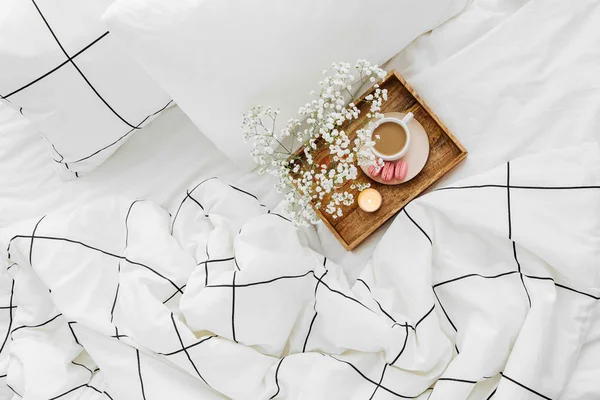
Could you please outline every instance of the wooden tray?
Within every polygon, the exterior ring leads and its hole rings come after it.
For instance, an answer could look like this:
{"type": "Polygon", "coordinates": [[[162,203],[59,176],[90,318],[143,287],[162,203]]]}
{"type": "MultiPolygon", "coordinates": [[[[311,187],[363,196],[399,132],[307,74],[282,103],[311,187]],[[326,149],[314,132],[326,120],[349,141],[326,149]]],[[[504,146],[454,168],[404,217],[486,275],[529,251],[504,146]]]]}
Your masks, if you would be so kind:
{"type": "MultiPolygon", "coordinates": [[[[430,147],[429,158],[422,171],[414,178],[408,182],[394,186],[384,185],[370,180],[359,167],[357,182],[368,182],[381,193],[384,201],[378,211],[371,213],[364,212],[358,206],[356,202],[351,206],[343,208],[343,217],[335,219],[322,209],[314,210],[346,249],[351,251],[412,200],[422,193],[463,160],[467,154],[466,150],[399,73],[393,69],[379,86],[388,90],[388,100],[383,103],[381,112],[412,112],[428,134],[430,147]]],[[[365,116],[342,127],[353,139],[356,131],[368,122],[365,116]]],[[[363,115],[367,114],[369,105],[359,100],[355,102],[363,115]]],[[[356,199],[359,191],[349,189],[350,182],[343,189],[354,193],[356,199]]],[[[322,159],[328,156],[328,150],[324,149],[322,159]]],[[[369,90],[362,96],[360,100],[373,91],[369,90]]],[[[321,204],[328,204],[327,196],[321,204]]],[[[303,156],[302,148],[296,154],[303,156]]],[[[319,155],[314,160],[319,161],[319,155]]]]}

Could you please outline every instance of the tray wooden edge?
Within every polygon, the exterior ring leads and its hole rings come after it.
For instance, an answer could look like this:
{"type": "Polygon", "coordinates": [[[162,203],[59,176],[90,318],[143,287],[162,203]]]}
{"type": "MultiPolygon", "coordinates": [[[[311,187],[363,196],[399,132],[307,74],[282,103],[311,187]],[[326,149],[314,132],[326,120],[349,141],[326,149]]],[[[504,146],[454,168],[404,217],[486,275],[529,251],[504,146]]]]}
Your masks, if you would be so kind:
{"type": "Polygon", "coordinates": [[[374,225],[366,229],[361,235],[354,239],[351,243],[347,243],[329,223],[326,219],[321,218],[322,221],[327,223],[329,229],[338,239],[347,251],[351,251],[357,247],[372,234],[380,228],[392,218],[398,215],[398,213],[412,201],[424,193],[429,188],[445,175],[453,169],[466,158],[467,152],[465,151],[460,153],[448,164],[444,168],[439,170],[435,175],[435,179],[431,181],[428,185],[424,187],[422,191],[411,196],[407,200],[404,204],[393,211],[388,217],[384,219],[381,225],[377,226],[374,225]]]}
{"type": "Polygon", "coordinates": [[[461,153],[465,153],[465,157],[468,152],[464,146],[463,146],[449,129],[422,99],[415,91],[411,85],[394,69],[386,76],[385,81],[393,74],[413,96],[425,111],[429,114],[448,136],[451,140],[459,149],[461,153]]]}

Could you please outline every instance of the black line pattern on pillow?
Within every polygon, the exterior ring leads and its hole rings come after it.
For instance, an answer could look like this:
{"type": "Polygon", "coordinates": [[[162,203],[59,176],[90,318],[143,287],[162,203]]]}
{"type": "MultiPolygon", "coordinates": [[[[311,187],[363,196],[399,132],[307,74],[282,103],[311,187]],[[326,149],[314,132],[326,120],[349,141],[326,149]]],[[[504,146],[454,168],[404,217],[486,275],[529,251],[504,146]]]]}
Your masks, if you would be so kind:
{"type": "Polygon", "coordinates": [[[31,0],[40,16],[43,20],[48,29],[63,53],[67,57],[67,61],[74,67],[92,90],[99,98],[113,113],[116,116],[123,122],[133,129],[139,129],[126,120],[112,108],[100,94],[83,73],[79,68],[70,55],[68,54],[47,21],[45,17],[39,8],[35,0],[31,0]]]}
{"type": "MultiPolygon", "coordinates": [[[[174,102],[171,100],[162,107],[153,113],[148,115],[140,122],[136,124],[128,121],[117,112],[103,97],[81,70],[75,62],[75,59],[104,38],[109,35],[108,31],[101,35],[72,55],[68,53],[58,38],[42,12],[38,6],[35,0],[31,0],[34,6],[54,40],[67,59],[37,78],[5,95],[0,94],[0,98],[11,103],[10,98],[16,94],[32,86],[60,69],[68,64],[72,65],[93,92],[112,113],[117,118],[131,129],[114,141],[92,153],[84,157],[78,159],[66,161],[64,157],[46,135],[42,134],[53,150],[60,159],[53,158],[53,161],[59,164],[63,164],[68,171],[79,177],[79,173],[70,169],[68,164],[75,164],[89,159],[119,143],[133,132],[140,129],[147,120],[165,110],[165,109],[174,102]]],[[[19,106],[19,112],[24,116],[23,107],[19,106]]]]}

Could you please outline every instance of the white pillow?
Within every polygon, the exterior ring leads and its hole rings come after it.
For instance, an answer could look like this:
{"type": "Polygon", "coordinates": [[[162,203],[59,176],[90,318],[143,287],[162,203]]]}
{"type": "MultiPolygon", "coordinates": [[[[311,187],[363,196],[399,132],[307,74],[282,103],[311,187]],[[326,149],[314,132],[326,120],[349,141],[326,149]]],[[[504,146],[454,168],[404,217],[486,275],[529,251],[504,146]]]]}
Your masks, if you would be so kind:
{"type": "Polygon", "coordinates": [[[104,18],[112,33],[125,43],[131,53],[164,88],[198,127],[206,135],[228,156],[244,166],[253,166],[248,151],[242,140],[241,129],[242,114],[255,104],[271,105],[281,110],[280,120],[286,121],[294,116],[298,108],[308,100],[309,90],[317,88],[322,70],[337,61],[354,62],[362,57],[376,64],[385,62],[420,34],[431,29],[462,10],[468,0],[176,0],[117,0],[105,13],[104,18]]]}
{"type": "Polygon", "coordinates": [[[105,160],[135,131],[169,103],[171,99],[128,54],[118,45],[101,20],[101,16],[113,0],[82,1],[78,0],[1,0],[0,8],[0,95],[27,118],[33,121],[50,144],[52,155],[63,178],[73,178],[98,166],[105,160]]]}

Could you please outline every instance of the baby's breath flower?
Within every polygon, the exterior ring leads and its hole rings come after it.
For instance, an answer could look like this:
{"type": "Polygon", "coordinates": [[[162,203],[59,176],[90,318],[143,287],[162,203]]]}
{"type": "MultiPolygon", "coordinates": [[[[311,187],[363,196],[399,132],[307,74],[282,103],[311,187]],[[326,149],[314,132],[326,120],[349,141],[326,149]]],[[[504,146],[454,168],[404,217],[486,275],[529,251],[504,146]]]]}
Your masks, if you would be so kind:
{"type": "MultiPolygon", "coordinates": [[[[283,206],[285,211],[297,225],[307,225],[319,222],[315,209],[323,209],[334,218],[343,217],[343,208],[354,203],[354,194],[342,189],[347,182],[352,182],[350,190],[363,190],[370,185],[354,181],[358,175],[356,164],[382,166],[384,161],[376,158],[368,148],[374,144],[369,134],[370,125],[356,131],[356,137],[352,138],[340,127],[359,118],[361,113],[353,99],[352,88],[354,83],[376,82],[386,76],[386,71],[364,60],[359,60],[352,66],[345,62],[333,63],[329,69],[322,70],[324,77],[319,83],[319,90],[309,92],[316,97],[298,109],[299,119],[290,119],[282,130],[275,131],[275,122],[280,110],[258,105],[252,108],[243,116],[242,127],[245,140],[252,142],[252,155],[259,166],[259,174],[268,173],[277,176],[276,190],[283,194],[283,206]],[[303,144],[302,159],[294,154],[294,142],[303,144]],[[329,154],[324,158],[319,152],[323,147],[322,142],[328,145],[329,154]]],[[[374,84],[375,91],[364,98],[363,103],[368,103],[366,118],[382,118],[381,107],[383,102],[387,100],[387,91],[374,84]]]]}

